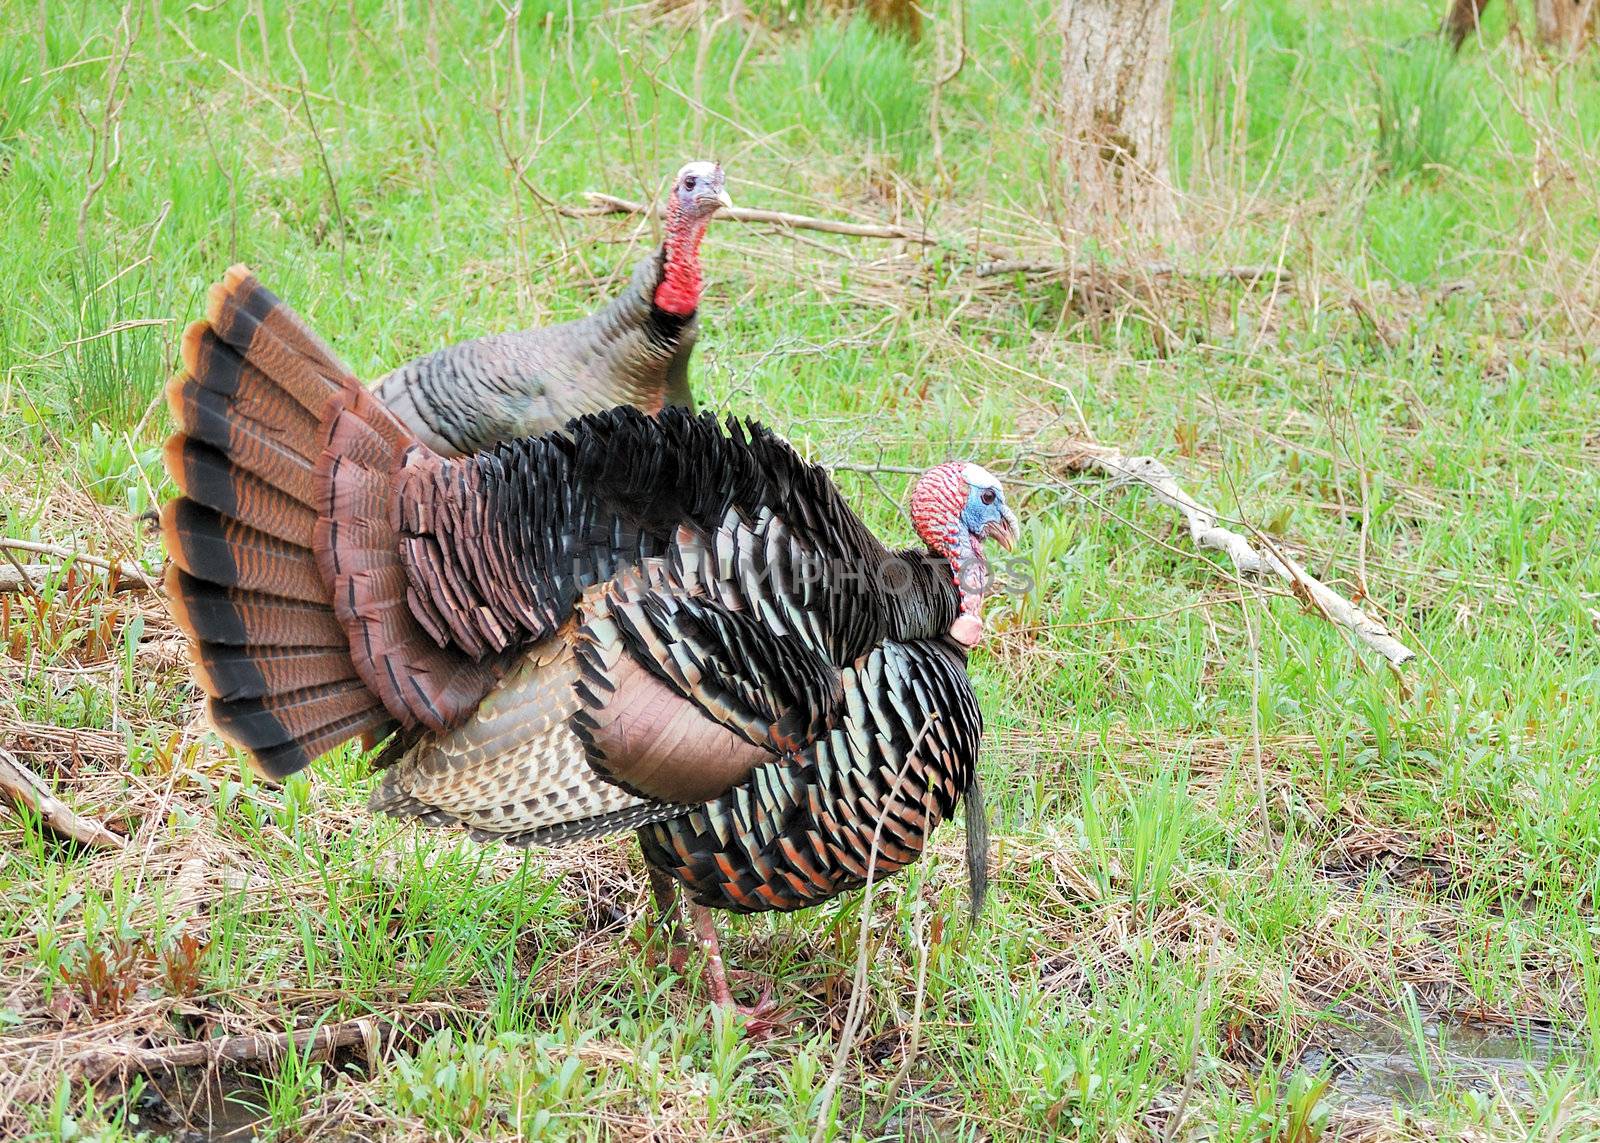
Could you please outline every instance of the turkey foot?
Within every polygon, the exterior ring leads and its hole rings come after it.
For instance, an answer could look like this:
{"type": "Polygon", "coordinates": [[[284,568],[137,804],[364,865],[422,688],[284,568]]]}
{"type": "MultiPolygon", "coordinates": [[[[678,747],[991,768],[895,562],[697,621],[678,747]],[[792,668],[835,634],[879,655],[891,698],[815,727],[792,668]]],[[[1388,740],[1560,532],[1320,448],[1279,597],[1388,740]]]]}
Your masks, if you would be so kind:
{"type": "Polygon", "coordinates": [[[734,1011],[745,1017],[745,1034],[753,1039],[769,1039],[786,1026],[781,1006],[775,1000],[771,980],[763,980],[760,996],[752,1006],[735,1003],[729,984],[730,975],[742,983],[762,979],[754,974],[728,970],[724,964],[713,916],[709,908],[691,902],[689,909],[695,932],[705,956],[704,980],[713,1000],[720,1007],[734,1011]]]}
{"type": "MultiPolygon", "coordinates": [[[[746,1018],[745,1035],[758,1039],[768,1038],[784,1026],[780,1019],[781,1009],[774,999],[772,982],[756,973],[727,967],[723,960],[711,909],[691,903],[689,908],[696,940],[685,939],[676,880],[652,867],[648,872],[657,915],[641,950],[653,953],[660,937],[666,948],[666,962],[675,973],[686,975],[697,945],[705,957],[704,979],[713,1001],[721,1007],[738,1012],[746,1018]],[[753,1005],[738,1004],[733,997],[729,981],[742,987],[759,987],[759,997],[753,1005]]],[[[652,955],[652,964],[661,962],[652,955]]]]}

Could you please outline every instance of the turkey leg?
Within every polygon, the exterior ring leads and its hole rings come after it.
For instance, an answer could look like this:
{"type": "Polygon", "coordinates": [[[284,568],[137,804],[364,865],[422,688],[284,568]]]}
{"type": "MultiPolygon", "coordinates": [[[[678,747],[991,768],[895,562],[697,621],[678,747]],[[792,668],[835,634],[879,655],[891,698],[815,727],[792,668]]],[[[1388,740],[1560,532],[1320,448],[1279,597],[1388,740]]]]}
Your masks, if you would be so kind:
{"type": "Polygon", "coordinates": [[[709,908],[690,902],[689,909],[696,940],[692,943],[685,936],[677,882],[665,872],[650,867],[648,875],[657,913],[647,938],[647,947],[654,947],[659,939],[667,951],[667,963],[675,973],[685,974],[697,942],[705,957],[704,979],[714,1003],[735,1010],[747,1017],[747,1033],[756,1036],[766,1035],[778,1025],[772,1017],[778,1012],[771,982],[762,980],[760,997],[754,1005],[746,1006],[735,1003],[729,983],[730,978],[741,984],[757,982],[756,974],[727,969],[723,960],[713,915],[709,908]]]}
{"type": "MultiPolygon", "coordinates": [[[[777,1016],[780,1009],[773,996],[771,981],[764,981],[761,994],[753,1006],[735,1003],[728,981],[729,974],[724,964],[713,914],[708,907],[690,902],[689,911],[695,932],[705,956],[704,980],[715,1003],[721,1007],[735,1011],[746,1017],[746,1034],[758,1038],[767,1036],[780,1026],[777,1016]]],[[[747,975],[736,973],[736,977],[747,975]]]]}
{"type": "Polygon", "coordinates": [[[667,962],[674,972],[682,974],[686,969],[694,946],[685,939],[682,914],[678,898],[678,883],[667,873],[652,867],[647,870],[656,910],[655,917],[648,927],[646,945],[652,952],[652,963],[660,963],[654,959],[653,951],[658,943],[667,950],[667,962]]]}

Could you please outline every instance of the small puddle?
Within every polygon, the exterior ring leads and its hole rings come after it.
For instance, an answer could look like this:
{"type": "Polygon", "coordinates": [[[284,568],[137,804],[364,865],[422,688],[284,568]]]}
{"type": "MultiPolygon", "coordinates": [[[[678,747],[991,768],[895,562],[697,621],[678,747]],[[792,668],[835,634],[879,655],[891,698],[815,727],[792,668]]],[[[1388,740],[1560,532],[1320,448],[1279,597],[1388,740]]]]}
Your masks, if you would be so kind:
{"type": "Polygon", "coordinates": [[[1530,1076],[1553,1066],[1584,1065],[1588,1054],[1577,1040],[1559,1036],[1539,1026],[1510,1027],[1466,1020],[1432,1019],[1422,1023],[1419,1038],[1400,1016],[1390,1020],[1361,1014],[1343,1014],[1319,1028],[1295,1070],[1332,1075],[1331,1095],[1348,1104],[1414,1106],[1427,1103],[1446,1089],[1528,1091],[1530,1076]]]}
{"type": "Polygon", "coordinates": [[[185,1069],[174,1074],[149,1077],[132,1110],[139,1116],[141,1127],[157,1129],[176,1143],[248,1143],[259,1138],[270,1122],[265,1089],[258,1077],[225,1071],[185,1069]]]}

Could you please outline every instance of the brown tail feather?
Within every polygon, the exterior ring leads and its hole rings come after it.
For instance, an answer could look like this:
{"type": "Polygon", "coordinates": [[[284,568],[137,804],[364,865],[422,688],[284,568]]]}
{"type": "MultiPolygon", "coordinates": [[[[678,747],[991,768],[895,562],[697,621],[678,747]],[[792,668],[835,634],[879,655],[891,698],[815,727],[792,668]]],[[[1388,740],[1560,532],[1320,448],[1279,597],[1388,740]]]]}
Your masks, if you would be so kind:
{"type": "MultiPolygon", "coordinates": [[[[262,358],[246,359],[246,351],[224,340],[212,326],[203,321],[189,325],[182,344],[182,359],[188,376],[203,388],[249,406],[257,406],[276,423],[295,423],[314,429],[328,400],[343,388],[322,369],[302,361],[279,367],[292,379],[284,382],[264,371],[262,358]]],[[[289,355],[279,347],[274,355],[283,358],[289,355]]],[[[314,432],[302,439],[314,440],[314,432]]]]}
{"type": "MultiPolygon", "coordinates": [[[[209,697],[208,710],[218,730],[248,752],[256,769],[272,778],[284,778],[347,739],[387,735],[397,721],[361,679],[313,549],[322,490],[316,471],[326,440],[325,419],[361,387],[321,341],[242,267],[234,267],[210,294],[207,319],[188,328],[182,345],[183,370],[166,390],[179,430],[165,448],[166,469],[185,494],[162,511],[162,531],[173,564],[165,579],[174,617],[190,638],[196,678],[209,697]]],[[[390,423],[378,435],[398,441],[404,433],[390,423]]]]}
{"type": "Polygon", "coordinates": [[[215,648],[337,648],[348,656],[348,640],[332,609],[324,605],[305,603],[258,593],[240,592],[192,577],[175,566],[169,568],[165,580],[167,601],[176,621],[189,637],[197,660],[215,648]]]}
{"type": "Polygon", "coordinates": [[[375,401],[302,321],[240,265],[209,293],[206,321],[193,324],[182,339],[183,370],[166,389],[179,431],[165,447],[166,468],[185,495],[163,510],[162,530],[173,564],[165,579],[174,617],[190,639],[197,680],[209,697],[208,710],[219,731],[250,754],[255,769],[272,778],[286,777],[350,738],[380,739],[398,727],[441,729],[468,715],[502,672],[503,660],[479,661],[433,641],[406,607],[408,584],[392,513],[395,477],[416,439],[375,401]]]}
{"type": "Polygon", "coordinates": [[[226,271],[223,281],[212,286],[208,294],[206,322],[222,339],[242,353],[250,350],[260,366],[310,409],[316,410],[331,392],[316,398],[324,385],[337,389],[356,382],[354,377],[325,343],[288,307],[261,284],[244,264],[236,264],[226,271]]]}
{"type": "Polygon", "coordinates": [[[317,687],[357,679],[346,649],[297,646],[285,648],[255,646],[247,648],[211,646],[205,659],[195,661],[195,671],[207,693],[222,701],[262,698],[300,688],[317,687]]]}
{"type": "Polygon", "coordinates": [[[350,740],[368,734],[386,737],[395,727],[358,679],[347,683],[292,692],[267,699],[224,701],[211,698],[206,707],[216,730],[248,751],[253,768],[264,777],[280,780],[304,768],[321,755],[350,740]]]}
{"type": "MultiPolygon", "coordinates": [[[[230,396],[204,387],[187,373],[179,373],[167,386],[167,399],[173,416],[187,439],[203,443],[224,454],[235,468],[248,472],[300,502],[309,505],[316,501],[315,452],[309,457],[287,442],[299,436],[294,425],[257,419],[253,406],[235,402],[230,396]]],[[[175,481],[181,478],[171,467],[172,456],[166,458],[175,481]]],[[[308,436],[305,448],[314,448],[314,437],[308,436]]]]}
{"type": "Polygon", "coordinates": [[[178,434],[167,441],[165,461],[168,472],[183,472],[181,483],[189,499],[286,542],[309,549],[312,545],[317,513],[308,505],[233,464],[223,453],[198,440],[178,434]]]}
{"type": "Polygon", "coordinates": [[[262,533],[193,500],[182,497],[166,504],[161,515],[162,538],[173,562],[184,571],[217,585],[305,602],[327,604],[327,590],[310,549],[262,533]]]}
{"type": "Polygon", "coordinates": [[[421,725],[438,732],[455,725],[471,714],[503,672],[506,657],[477,658],[453,647],[442,647],[426,632],[406,602],[409,583],[400,553],[401,539],[391,507],[399,459],[386,438],[386,418],[372,415],[377,401],[363,391],[336,402],[343,407],[328,420],[327,447],[319,462],[318,475],[324,486],[314,547],[325,581],[332,586],[335,609],[356,649],[355,664],[363,679],[404,726],[421,725]]]}

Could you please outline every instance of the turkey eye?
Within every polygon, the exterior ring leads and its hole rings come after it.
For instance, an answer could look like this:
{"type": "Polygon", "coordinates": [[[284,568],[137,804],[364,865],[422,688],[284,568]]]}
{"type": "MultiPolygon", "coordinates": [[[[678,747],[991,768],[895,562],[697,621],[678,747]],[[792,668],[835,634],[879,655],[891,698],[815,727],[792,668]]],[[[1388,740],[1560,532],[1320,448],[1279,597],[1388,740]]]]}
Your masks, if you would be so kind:
{"type": "Polygon", "coordinates": [[[696,176],[686,176],[684,180],[684,189],[691,191],[695,189],[697,182],[696,176]]]}
{"type": "Polygon", "coordinates": [[[992,505],[996,499],[996,493],[994,489],[985,489],[982,493],[980,498],[983,504],[988,505],[992,505]]]}

